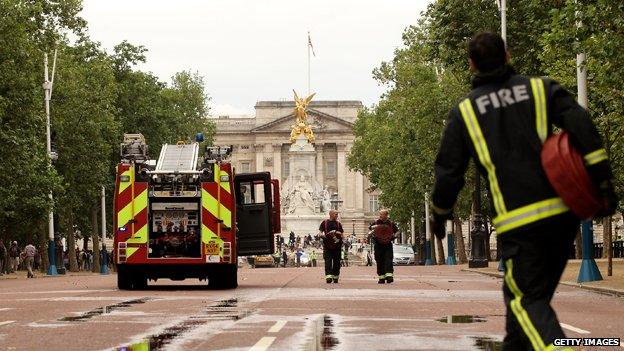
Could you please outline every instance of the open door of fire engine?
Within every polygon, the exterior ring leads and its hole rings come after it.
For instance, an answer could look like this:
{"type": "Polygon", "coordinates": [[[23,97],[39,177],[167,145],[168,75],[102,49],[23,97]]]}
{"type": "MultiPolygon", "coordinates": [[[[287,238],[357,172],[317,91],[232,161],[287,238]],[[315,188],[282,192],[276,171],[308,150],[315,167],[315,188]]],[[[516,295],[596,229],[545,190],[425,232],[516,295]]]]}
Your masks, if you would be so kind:
{"type": "Polygon", "coordinates": [[[273,237],[274,229],[274,206],[272,184],[270,173],[266,172],[239,174],[235,176],[234,182],[236,198],[237,238],[238,256],[259,255],[263,255],[272,254],[274,250],[274,241],[273,237]]]}

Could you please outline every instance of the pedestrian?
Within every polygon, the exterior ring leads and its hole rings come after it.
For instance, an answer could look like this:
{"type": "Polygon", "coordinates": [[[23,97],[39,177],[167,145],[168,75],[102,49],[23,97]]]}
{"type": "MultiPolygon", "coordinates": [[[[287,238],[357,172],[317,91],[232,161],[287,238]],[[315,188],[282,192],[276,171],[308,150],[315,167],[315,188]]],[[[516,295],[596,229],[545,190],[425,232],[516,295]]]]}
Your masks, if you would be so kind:
{"type": "Polygon", "coordinates": [[[5,271],[5,263],[6,265],[5,259],[7,252],[6,246],[5,246],[3,241],[1,239],[0,241],[0,276],[4,275],[5,271]]]}
{"type": "Polygon", "coordinates": [[[26,267],[28,272],[27,274],[27,278],[34,278],[34,275],[32,270],[33,268],[35,255],[37,251],[35,247],[33,246],[31,242],[29,242],[27,246],[24,249],[26,267]]]}
{"type": "Polygon", "coordinates": [[[378,284],[393,283],[394,279],[393,256],[393,245],[392,241],[396,238],[396,234],[398,231],[398,226],[389,219],[389,211],[385,209],[379,210],[379,217],[377,220],[370,224],[371,236],[370,240],[372,240],[374,245],[374,254],[377,267],[378,284]]]}
{"type": "Polygon", "coordinates": [[[296,266],[298,269],[301,265],[301,257],[303,254],[303,250],[299,247],[298,247],[295,254],[296,256],[296,266]]]}
{"type": "Polygon", "coordinates": [[[367,250],[366,253],[366,266],[372,266],[372,256],[370,252],[370,251],[367,250]]]}
{"type": "Polygon", "coordinates": [[[282,255],[283,267],[286,268],[288,260],[288,255],[286,249],[284,249],[282,253],[282,255]]]}
{"type": "Polygon", "coordinates": [[[310,258],[312,266],[313,267],[317,267],[317,255],[315,250],[312,250],[311,255],[310,253],[310,258]]]}
{"type": "Polygon", "coordinates": [[[338,283],[340,272],[340,262],[341,250],[343,242],[343,229],[341,224],[338,220],[338,211],[334,210],[329,210],[329,219],[324,220],[319,227],[319,235],[323,242],[323,256],[325,263],[325,278],[327,283],[338,283]]]}
{"type": "Polygon", "coordinates": [[[17,241],[13,241],[9,249],[10,268],[10,272],[12,273],[17,271],[19,266],[20,260],[19,262],[20,251],[17,245],[17,241]]]}
{"type": "Polygon", "coordinates": [[[476,73],[472,82],[473,89],[459,105],[450,112],[435,163],[435,183],[432,195],[433,210],[432,231],[439,239],[445,236],[444,222],[452,217],[452,210],[464,182],[464,176],[470,157],[474,158],[480,173],[487,177],[496,215],[493,221],[496,228],[505,270],[503,290],[507,313],[503,350],[553,349],[553,340],[565,337],[550,302],[566,265],[569,253],[579,226],[579,220],[555,193],[542,168],[540,154],[543,144],[555,125],[568,133],[584,159],[588,173],[605,201],[605,207],[599,215],[611,215],[617,205],[617,197],[613,191],[611,171],[606,153],[601,144],[601,139],[586,110],[577,103],[572,95],[554,81],[546,78],[531,78],[519,75],[508,64],[509,56],[502,38],[495,33],[478,33],[468,44],[470,69],[476,73]]]}

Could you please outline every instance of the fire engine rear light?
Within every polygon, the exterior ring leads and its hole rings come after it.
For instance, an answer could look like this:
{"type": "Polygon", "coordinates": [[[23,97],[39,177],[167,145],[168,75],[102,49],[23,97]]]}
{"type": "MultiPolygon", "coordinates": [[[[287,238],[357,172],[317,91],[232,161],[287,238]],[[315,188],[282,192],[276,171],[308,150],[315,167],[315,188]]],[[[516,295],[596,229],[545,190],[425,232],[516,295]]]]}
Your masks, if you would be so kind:
{"type": "Polygon", "coordinates": [[[124,247],[123,249],[119,249],[119,255],[120,257],[124,256],[125,258],[126,254],[126,250],[124,247]]]}
{"type": "Polygon", "coordinates": [[[127,247],[127,243],[125,242],[119,242],[118,244],[118,248],[125,248],[127,247]]]}
{"type": "Polygon", "coordinates": [[[232,261],[231,260],[231,243],[229,242],[224,242],[223,245],[223,261],[228,262],[232,261]]]}

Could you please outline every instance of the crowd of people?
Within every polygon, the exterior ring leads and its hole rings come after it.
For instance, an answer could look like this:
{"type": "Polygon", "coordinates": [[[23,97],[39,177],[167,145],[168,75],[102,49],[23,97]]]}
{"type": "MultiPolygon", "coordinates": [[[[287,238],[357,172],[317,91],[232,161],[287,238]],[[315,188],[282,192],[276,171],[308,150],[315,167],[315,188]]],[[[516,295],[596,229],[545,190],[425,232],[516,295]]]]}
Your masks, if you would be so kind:
{"type": "MultiPolygon", "coordinates": [[[[43,251],[36,246],[29,242],[23,248],[19,246],[17,241],[12,241],[8,247],[0,239],[0,276],[15,273],[19,271],[27,271],[27,278],[35,278],[34,272],[38,271],[42,269],[42,255],[48,253],[43,251]]],[[[76,258],[79,271],[93,271],[94,255],[93,250],[75,248],[76,258]]],[[[64,250],[62,254],[62,267],[69,271],[69,250],[64,250]]],[[[109,252],[107,263],[110,269],[113,263],[109,252]]],[[[61,265],[57,262],[57,267],[61,265]]],[[[58,257],[60,256],[60,251],[58,257]]]]}

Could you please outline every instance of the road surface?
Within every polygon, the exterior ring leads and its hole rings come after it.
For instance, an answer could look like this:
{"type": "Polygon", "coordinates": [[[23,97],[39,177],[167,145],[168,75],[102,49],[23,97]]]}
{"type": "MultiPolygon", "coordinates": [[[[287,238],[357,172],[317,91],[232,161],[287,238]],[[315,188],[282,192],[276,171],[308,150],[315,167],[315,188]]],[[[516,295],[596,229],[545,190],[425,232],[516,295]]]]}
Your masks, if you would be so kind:
{"type": "MultiPolygon", "coordinates": [[[[397,267],[395,284],[378,285],[373,267],[344,267],[339,284],[325,284],[322,268],[244,268],[239,271],[239,289],[213,292],[196,280],[178,282],[160,280],[145,291],[118,291],[115,276],[87,275],[0,280],[0,350],[113,350],[125,348],[135,350],[457,350],[499,350],[504,331],[504,311],[500,279],[463,271],[457,266],[397,267]]],[[[624,337],[624,299],[599,294],[576,288],[560,286],[554,299],[554,305],[564,329],[569,337],[624,337]]]]}

